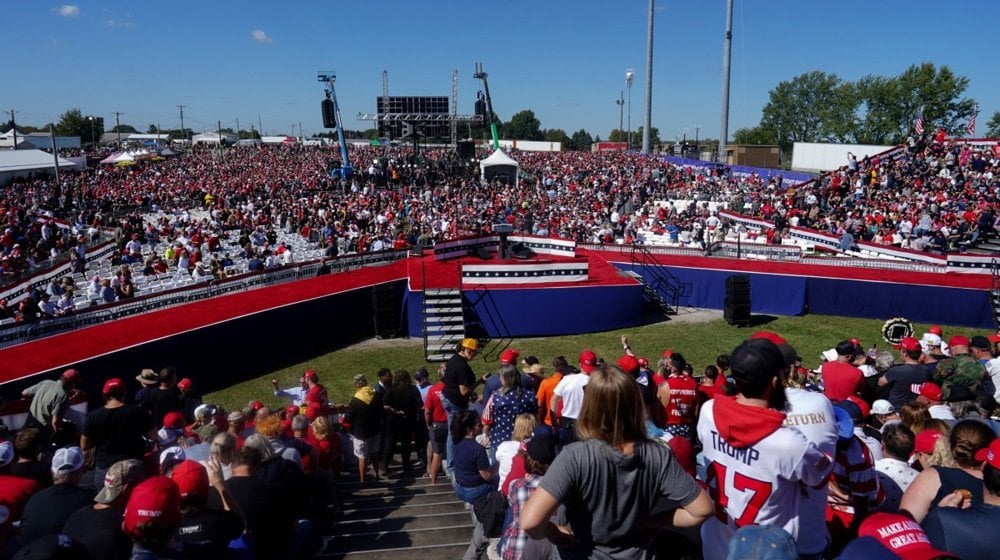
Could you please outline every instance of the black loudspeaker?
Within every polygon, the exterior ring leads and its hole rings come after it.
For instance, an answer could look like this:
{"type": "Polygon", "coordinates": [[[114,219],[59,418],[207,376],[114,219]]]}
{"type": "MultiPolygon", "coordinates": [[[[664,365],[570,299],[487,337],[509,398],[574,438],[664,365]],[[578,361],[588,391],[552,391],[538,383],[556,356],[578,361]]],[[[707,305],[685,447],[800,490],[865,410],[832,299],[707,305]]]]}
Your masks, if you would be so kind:
{"type": "Polygon", "coordinates": [[[335,116],[333,100],[329,99],[324,99],[321,103],[321,108],[323,124],[324,128],[336,128],[337,126],[335,116]]]}
{"type": "Polygon", "coordinates": [[[728,324],[739,326],[750,326],[751,312],[750,285],[749,275],[732,275],[726,278],[726,291],[724,305],[724,318],[728,324]]]}
{"type": "Polygon", "coordinates": [[[522,259],[527,259],[531,258],[534,254],[533,250],[522,242],[518,242],[510,246],[510,251],[515,258],[522,259]]]}
{"type": "Polygon", "coordinates": [[[486,247],[480,246],[476,246],[470,250],[470,255],[478,258],[482,260],[491,260],[492,256],[486,247]]]}
{"type": "Polygon", "coordinates": [[[475,155],[475,148],[473,142],[469,141],[461,141],[457,143],[457,156],[461,159],[472,159],[475,155]]]}

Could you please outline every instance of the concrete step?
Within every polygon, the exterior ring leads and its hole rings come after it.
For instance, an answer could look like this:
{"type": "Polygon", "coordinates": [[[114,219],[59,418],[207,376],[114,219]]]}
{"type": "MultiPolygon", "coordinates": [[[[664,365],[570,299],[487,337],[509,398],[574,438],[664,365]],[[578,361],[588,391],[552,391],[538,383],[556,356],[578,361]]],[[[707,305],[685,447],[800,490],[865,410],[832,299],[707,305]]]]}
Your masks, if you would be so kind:
{"type": "Polygon", "coordinates": [[[334,522],[342,522],[366,520],[377,518],[387,519],[400,517],[407,518],[423,515],[431,515],[468,513],[464,503],[456,500],[443,500],[439,502],[398,505],[386,505],[356,509],[342,509],[336,512],[333,518],[334,522]]]}
{"type": "Polygon", "coordinates": [[[438,306],[426,305],[425,315],[440,315],[444,314],[461,316],[463,312],[463,308],[460,306],[449,305],[445,306],[438,306]]]}
{"type": "Polygon", "coordinates": [[[427,324],[426,327],[428,331],[432,330],[436,332],[456,332],[460,333],[464,331],[464,324],[454,321],[456,322],[441,324],[427,324]]]}
{"type": "Polygon", "coordinates": [[[364,496],[340,496],[338,500],[343,509],[360,509],[389,506],[397,506],[440,503],[455,499],[454,491],[446,485],[441,485],[440,490],[425,492],[407,492],[402,490],[384,495],[364,496]]]}
{"type": "Polygon", "coordinates": [[[349,520],[333,523],[327,533],[333,535],[340,535],[360,533],[406,531],[418,529],[430,529],[471,524],[471,517],[470,512],[463,509],[457,511],[438,513],[424,513],[423,509],[416,511],[411,515],[406,516],[402,515],[389,517],[366,519],[349,520]]]}
{"type": "Polygon", "coordinates": [[[473,530],[473,526],[470,515],[467,524],[453,526],[403,531],[381,531],[328,536],[324,538],[325,543],[324,550],[345,551],[379,550],[422,546],[465,543],[466,547],[471,540],[473,530]]]}
{"type": "Polygon", "coordinates": [[[444,362],[450,359],[454,352],[448,354],[442,353],[433,353],[425,354],[425,360],[432,363],[437,362],[444,362]]]}
{"type": "Polygon", "coordinates": [[[348,552],[335,552],[323,550],[317,557],[332,560],[445,560],[462,558],[468,546],[468,543],[459,543],[414,547],[407,547],[395,549],[369,550],[364,550],[348,552]]]}
{"type": "Polygon", "coordinates": [[[434,297],[430,298],[425,298],[425,305],[430,306],[453,305],[460,306],[463,302],[461,297],[434,297]]]}

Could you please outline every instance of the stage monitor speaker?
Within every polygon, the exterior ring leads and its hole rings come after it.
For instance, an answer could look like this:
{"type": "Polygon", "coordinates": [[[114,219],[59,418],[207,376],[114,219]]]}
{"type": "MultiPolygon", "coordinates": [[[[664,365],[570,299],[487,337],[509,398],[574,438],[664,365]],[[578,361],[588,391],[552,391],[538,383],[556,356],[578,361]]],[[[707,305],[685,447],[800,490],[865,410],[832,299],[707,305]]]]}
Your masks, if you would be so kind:
{"type": "Polygon", "coordinates": [[[475,147],[473,142],[469,141],[459,141],[456,148],[457,150],[457,156],[461,159],[471,159],[475,157],[475,147]]]}
{"type": "Polygon", "coordinates": [[[514,257],[520,259],[529,259],[534,255],[534,251],[529,247],[522,242],[519,242],[514,244],[509,248],[514,257]]]}
{"type": "Polygon", "coordinates": [[[324,99],[321,103],[321,107],[322,119],[324,128],[336,128],[337,126],[335,116],[334,104],[331,99],[324,99]]]}
{"type": "Polygon", "coordinates": [[[482,260],[491,260],[492,256],[486,247],[480,246],[476,246],[470,250],[470,255],[478,258],[482,260]]]}

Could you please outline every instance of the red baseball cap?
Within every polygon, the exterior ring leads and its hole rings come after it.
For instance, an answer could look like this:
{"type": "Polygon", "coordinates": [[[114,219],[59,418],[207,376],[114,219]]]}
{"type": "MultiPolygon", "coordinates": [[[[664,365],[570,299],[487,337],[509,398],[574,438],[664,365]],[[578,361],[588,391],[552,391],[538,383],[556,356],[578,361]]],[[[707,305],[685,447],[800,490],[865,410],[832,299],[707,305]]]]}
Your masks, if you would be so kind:
{"type": "Polygon", "coordinates": [[[183,378],[177,383],[177,387],[184,390],[190,389],[193,385],[193,381],[189,378],[183,378]]]}
{"type": "Polygon", "coordinates": [[[956,346],[964,346],[968,347],[970,342],[968,337],[961,335],[954,335],[948,340],[948,345],[953,347],[956,346]]]}
{"type": "Polygon", "coordinates": [[[664,358],[668,358],[672,357],[673,353],[674,352],[670,349],[665,349],[662,354],[663,359],[664,358]]]}
{"type": "Polygon", "coordinates": [[[589,373],[596,367],[597,357],[595,353],[589,349],[581,352],[579,356],[579,360],[582,372],[589,373]]]}
{"type": "Polygon", "coordinates": [[[776,333],[770,331],[762,330],[758,331],[750,336],[751,339],[766,339],[772,342],[777,345],[783,344],[787,344],[787,341],[782,337],[776,333]]]}
{"type": "Polygon", "coordinates": [[[941,401],[943,398],[943,393],[941,387],[932,382],[925,382],[920,385],[918,394],[932,401],[941,401]]]}
{"type": "Polygon", "coordinates": [[[860,526],[858,530],[858,537],[873,537],[885,548],[893,553],[903,560],[928,560],[939,557],[958,558],[954,555],[934,548],[920,524],[908,517],[899,514],[885,513],[875,513],[868,517],[860,526]]]}
{"type": "Polygon", "coordinates": [[[996,469],[1000,469],[1000,438],[996,438],[990,443],[988,447],[978,450],[975,455],[975,459],[981,462],[985,462],[996,469]]]}
{"type": "Polygon", "coordinates": [[[167,428],[182,429],[185,427],[186,421],[184,415],[180,412],[173,411],[166,414],[163,419],[163,427],[167,428]]]}
{"type": "Polygon", "coordinates": [[[502,352],[500,356],[500,360],[501,364],[508,365],[516,364],[518,359],[520,355],[516,349],[508,348],[502,352]]]}
{"type": "Polygon", "coordinates": [[[648,367],[649,363],[647,358],[643,357],[639,357],[641,358],[638,358],[638,362],[639,366],[643,368],[648,367]]]}
{"type": "Polygon", "coordinates": [[[318,374],[311,368],[306,370],[303,376],[304,379],[314,382],[318,382],[318,374]]]}
{"type": "Polygon", "coordinates": [[[174,466],[170,473],[170,477],[177,486],[181,499],[186,502],[193,499],[197,503],[207,498],[209,489],[209,480],[206,468],[196,461],[186,459],[174,466]]]}
{"type": "Polygon", "coordinates": [[[927,332],[940,336],[942,335],[943,331],[941,326],[937,325],[933,325],[929,327],[927,332]]]}
{"type": "Polygon", "coordinates": [[[132,491],[128,500],[123,519],[122,528],[125,533],[133,537],[141,537],[148,533],[171,532],[180,520],[180,493],[176,484],[170,478],[163,476],[154,476],[138,484],[132,491]]]}
{"type": "Polygon", "coordinates": [[[899,349],[909,352],[923,349],[922,348],[919,340],[913,337],[905,337],[896,345],[899,349]]]}
{"type": "Polygon", "coordinates": [[[286,419],[291,420],[294,416],[299,415],[301,411],[300,407],[293,404],[286,407],[286,419]]]}
{"type": "Polygon", "coordinates": [[[76,369],[71,368],[66,370],[61,374],[64,379],[73,383],[80,383],[82,380],[82,374],[76,369]]]}
{"type": "Polygon", "coordinates": [[[625,372],[633,375],[638,372],[640,366],[639,364],[639,360],[633,356],[629,355],[624,355],[618,360],[617,365],[625,372]]]}
{"type": "Polygon", "coordinates": [[[916,435],[914,441],[914,453],[919,452],[928,454],[933,453],[937,441],[944,437],[944,434],[934,429],[927,429],[916,435]]]}
{"type": "Polygon", "coordinates": [[[104,383],[102,391],[102,395],[107,395],[124,388],[124,383],[122,379],[118,378],[110,378],[104,383]]]}
{"type": "Polygon", "coordinates": [[[1000,335],[994,334],[990,334],[992,335],[987,335],[986,338],[992,343],[1000,343],[1000,335]]]}

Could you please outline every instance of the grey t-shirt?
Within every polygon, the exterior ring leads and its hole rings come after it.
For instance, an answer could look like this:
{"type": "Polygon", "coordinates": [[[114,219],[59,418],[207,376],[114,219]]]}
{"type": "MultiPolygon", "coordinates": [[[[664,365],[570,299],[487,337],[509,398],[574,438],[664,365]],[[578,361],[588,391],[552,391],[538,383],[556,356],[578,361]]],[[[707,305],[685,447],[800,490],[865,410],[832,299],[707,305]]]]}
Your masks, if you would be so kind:
{"type": "Polygon", "coordinates": [[[579,543],[571,550],[559,549],[563,559],[584,558],[602,560],[636,560],[652,558],[651,544],[642,529],[652,514],[688,505],[696,499],[700,492],[698,485],[679,465],[666,445],[650,441],[636,441],[633,454],[627,456],[601,441],[588,440],[570,444],[558,455],[539,485],[565,506],[566,516],[579,543]]]}

